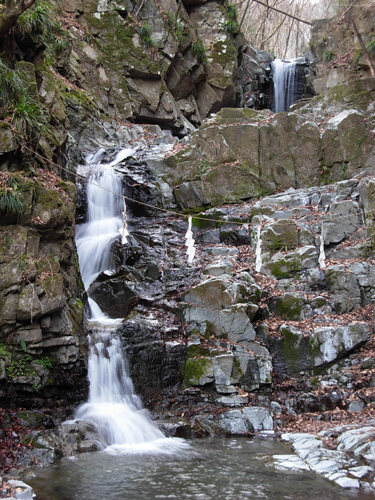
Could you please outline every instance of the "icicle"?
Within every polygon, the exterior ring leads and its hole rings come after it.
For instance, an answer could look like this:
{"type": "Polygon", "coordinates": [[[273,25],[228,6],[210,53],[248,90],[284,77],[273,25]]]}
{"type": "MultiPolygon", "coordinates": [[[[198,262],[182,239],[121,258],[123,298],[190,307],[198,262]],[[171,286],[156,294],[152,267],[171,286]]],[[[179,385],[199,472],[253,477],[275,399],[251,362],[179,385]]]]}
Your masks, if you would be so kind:
{"type": "Polygon", "coordinates": [[[262,265],[261,249],[261,245],[262,241],[260,237],[261,231],[261,224],[259,224],[257,230],[257,236],[256,255],[256,263],[255,268],[256,272],[260,272],[262,265]]]}
{"type": "Polygon", "coordinates": [[[122,245],[126,244],[128,242],[127,237],[129,234],[128,230],[127,229],[126,210],[126,204],[125,199],[123,199],[124,205],[124,210],[122,213],[124,222],[123,223],[123,227],[119,229],[119,233],[120,233],[122,237],[122,242],[121,240],[122,245]]]}
{"type": "Polygon", "coordinates": [[[192,231],[192,218],[191,214],[188,218],[188,229],[185,236],[186,240],[187,251],[186,252],[188,256],[188,263],[191,264],[194,258],[196,249],[194,246],[194,239],[192,239],[193,234],[192,231]]]}
{"type": "Polygon", "coordinates": [[[320,269],[323,270],[326,268],[325,259],[324,245],[323,228],[323,222],[321,227],[320,246],[320,251],[319,258],[318,260],[320,269]]]}

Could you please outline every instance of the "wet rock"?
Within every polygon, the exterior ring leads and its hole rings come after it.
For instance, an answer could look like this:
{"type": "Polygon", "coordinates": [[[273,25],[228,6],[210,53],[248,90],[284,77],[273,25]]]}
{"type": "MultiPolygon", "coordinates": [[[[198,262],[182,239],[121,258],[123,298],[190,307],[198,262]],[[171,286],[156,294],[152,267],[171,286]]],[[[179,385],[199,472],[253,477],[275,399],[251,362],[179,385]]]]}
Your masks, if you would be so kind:
{"type": "Polygon", "coordinates": [[[0,128],[0,154],[8,153],[9,152],[13,151],[15,148],[14,140],[12,130],[10,126],[7,122],[3,121],[1,121],[0,128]]]}
{"type": "Polygon", "coordinates": [[[203,435],[202,433],[197,427],[192,425],[187,419],[179,417],[180,418],[175,417],[173,418],[168,418],[159,420],[156,422],[160,430],[166,435],[171,437],[175,437],[187,439],[203,435]]]}
{"type": "Polygon", "coordinates": [[[347,452],[353,452],[354,455],[361,456],[368,460],[374,460],[375,456],[375,450],[374,437],[375,439],[374,428],[371,426],[367,426],[361,428],[349,430],[342,433],[338,438],[338,449],[347,452]]]}
{"type": "Polygon", "coordinates": [[[219,418],[219,424],[221,429],[223,433],[231,435],[241,435],[246,434],[253,431],[253,427],[250,423],[240,411],[236,410],[232,410],[223,414],[219,418]]]}
{"type": "Polygon", "coordinates": [[[21,500],[31,500],[33,499],[35,495],[34,495],[32,487],[28,485],[22,481],[14,479],[10,479],[7,481],[15,490],[15,494],[14,498],[21,500]]]}

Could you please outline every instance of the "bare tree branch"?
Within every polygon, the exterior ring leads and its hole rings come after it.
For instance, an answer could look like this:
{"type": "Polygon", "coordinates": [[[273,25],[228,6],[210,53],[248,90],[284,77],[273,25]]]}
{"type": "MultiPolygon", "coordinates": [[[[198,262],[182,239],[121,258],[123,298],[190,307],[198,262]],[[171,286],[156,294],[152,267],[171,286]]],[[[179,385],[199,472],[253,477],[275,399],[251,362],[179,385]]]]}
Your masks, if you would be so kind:
{"type": "Polygon", "coordinates": [[[262,40],[261,45],[263,45],[272,38],[283,24],[286,19],[286,16],[284,16],[282,20],[279,24],[275,29],[266,39],[262,40]]]}
{"type": "Polygon", "coordinates": [[[375,68],[373,63],[360,34],[354,20],[351,15],[351,13],[349,10],[348,16],[353,28],[353,30],[357,38],[363,53],[366,57],[369,65],[372,76],[373,77],[375,78],[375,68]]]}
{"type": "Polygon", "coordinates": [[[279,9],[271,6],[266,3],[265,3],[260,0],[251,0],[268,8],[278,12],[287,16],[297,21],[301,22],[305,24],[312,25],[312,23],[308,21],[301,19],[293,15],[279,9]]]}

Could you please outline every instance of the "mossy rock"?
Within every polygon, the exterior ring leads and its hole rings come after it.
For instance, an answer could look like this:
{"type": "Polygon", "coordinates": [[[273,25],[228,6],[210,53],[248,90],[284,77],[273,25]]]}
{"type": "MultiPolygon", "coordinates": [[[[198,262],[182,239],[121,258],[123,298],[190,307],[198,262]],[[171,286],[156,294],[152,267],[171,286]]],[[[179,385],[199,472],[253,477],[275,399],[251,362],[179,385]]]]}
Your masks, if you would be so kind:
{"type": "Polygon", "coordinates": [[[28,410],[21,410],[17,412],[17,417],[19,421],[24,427],[29,428],[35,428],[44,427],[48,423],[49,417],[40,412],[36,411],[28,410]]]}
{"type": "Polygon", "coordinates": [[[290,250],[298,246],[298,237],[297,226],[294,221],[283,220],[279,220],[268,226],[261,232],[262,246],[267,251],[276,252],[280,250],[290,250]]]}
{"type": "Polygon", "coordinates": [[[188,347],[188,358],[193,358],[199,356],[206,356],[206,357],[210,355],[210,352],[209,348],[204,348],[199,345],[193,344],[188,347]]]}
{"type": "Polygon", "coordinates": [[[205,357],[200,358],[191,358],[187,359],[185,366],[185,383],[187,386],[198,385],[205,385],[210,383],[214,381],[213,367],[211,358],[205,357]]]}
{"type": "Polygon", "coordinates": [[[290,325],[282,325],[280,328],[280,338],[270,337],[270,352],[273,357],[273,366],[276,373],[292,375],[301,371],[313,369],[314,365],[313,358],[309,350],[309,337],[304,335],[302,331],[290,325]]]}
{"type": "Polygon", "coordinates": [[[275,308],[275,314],[286,320],[292,320],[297,321],[303,319],[302,316],[303,307],[305,303],[305,300],[303,296],[299,294],[292,294],[286,293],[276,299],[275,308]]]}

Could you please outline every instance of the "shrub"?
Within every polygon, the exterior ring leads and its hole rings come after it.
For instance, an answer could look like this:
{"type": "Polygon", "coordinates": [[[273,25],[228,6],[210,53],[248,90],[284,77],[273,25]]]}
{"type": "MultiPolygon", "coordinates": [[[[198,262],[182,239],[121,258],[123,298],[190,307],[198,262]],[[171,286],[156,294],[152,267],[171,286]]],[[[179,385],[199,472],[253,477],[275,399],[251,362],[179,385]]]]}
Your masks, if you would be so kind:
{"type": "Polygon", "coordinates": [[[47,58],[52,57],[59,54],[68,47],[67,39],[64,39],[64,33],[53,9],[50,3],[44,0],[36,0],[35,4],[24,12],[18,19],[13,31],[23,37],[29,34],[37,34],[46,47],[46,54],[47,58]]]}
{"type": "Polygon", "coordinates": [[[151,35],[152,31],[151,27],[148,23],[144,23],[141,27],[139,33],[142,40],[146,47],[148,47],[148,48],[153,46],[153,42],[151,38],[151,35]]]}
{"type": "Polygon", "coordinates": [[[335,57],[335,53],[329,50],[327,50],[323,52],[323,61],[328,62],[332,61],[335,57]]]}
{"type": "Polygon", "coordinates": [[[21,68],[11,69],[0,57],[0,119],[6,119],[12,123],[15,129],[15,135],[18,141],[31,139],[43,131],[47,122],[46,116],[39,104],[38,97],[35,93],[30,91],[30,83],[27,75],[21,68]]]}
{"type": "Polygon", "coordinates": [[[228,20],[225,25],[226,31],[231,34],[233,34],[238,33],[239,29],[239,25],[237,21],[235,20],[228,20]]]}
{"type": "Polygon", "coordinates": [[[198,62],[205,68],[208,62],[205,49],[201,41],[202,40],[197,39],[192,45],[192,50],[193,54],[196,56],[198,62]]]}
{"type": "Polygon", "coordinates": [[[239,29],[239,24],[237,20],[237,9],[235,5],[231,4],[230,3],[227,7],[226,12],[227,19],[228,19],[225,25],[226,31],[229,33],[233,34],[238,33],[239,29]]]}

